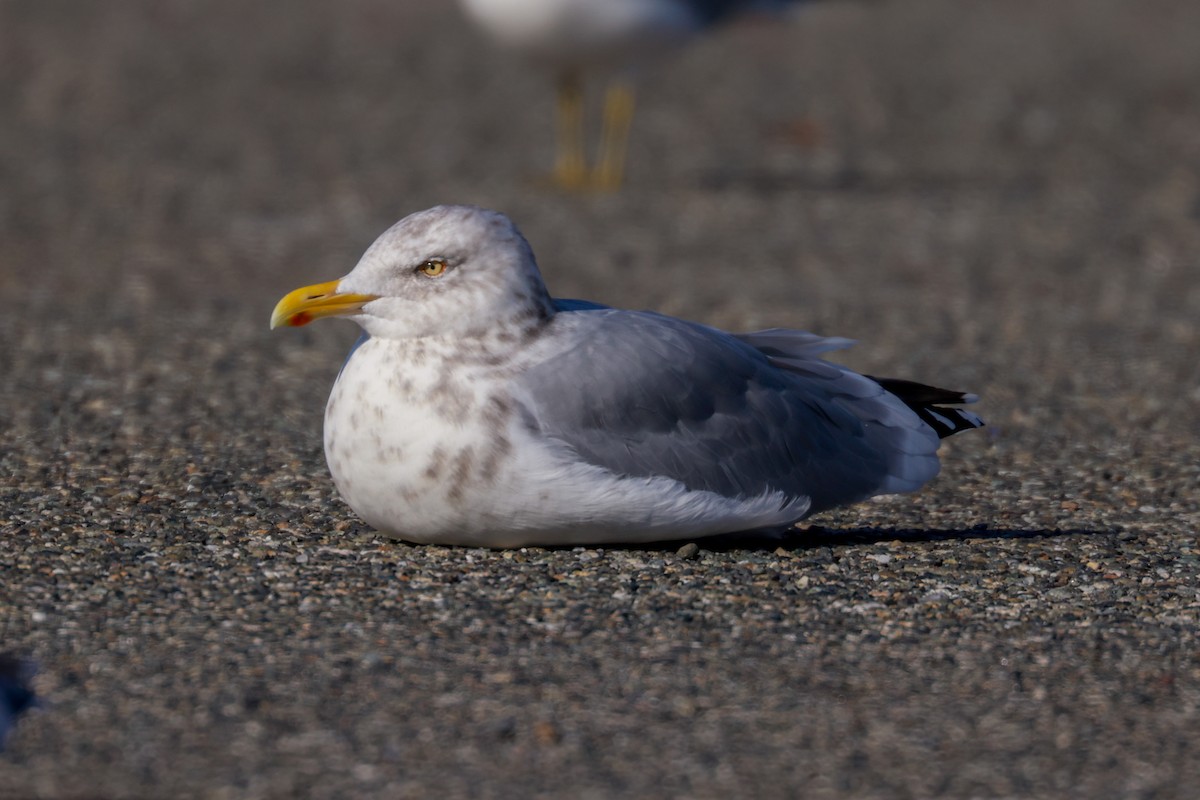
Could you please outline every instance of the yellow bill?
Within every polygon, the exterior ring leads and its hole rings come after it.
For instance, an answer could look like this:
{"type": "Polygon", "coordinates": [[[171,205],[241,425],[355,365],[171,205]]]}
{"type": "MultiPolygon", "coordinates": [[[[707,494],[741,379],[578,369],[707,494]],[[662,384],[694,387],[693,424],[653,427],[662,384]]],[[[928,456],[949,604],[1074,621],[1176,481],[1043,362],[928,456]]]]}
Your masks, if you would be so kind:
{"type": "Polygon", "coordinates": [[[338,293],[339,280],[298,288],[284,296],[275,307],[272,313],[270,325],[271,329],[283,326],[303,326],[316,319],[332,316],[348,315],[357,312],[366,304],[379,298],[375,295],[338,293]]]}

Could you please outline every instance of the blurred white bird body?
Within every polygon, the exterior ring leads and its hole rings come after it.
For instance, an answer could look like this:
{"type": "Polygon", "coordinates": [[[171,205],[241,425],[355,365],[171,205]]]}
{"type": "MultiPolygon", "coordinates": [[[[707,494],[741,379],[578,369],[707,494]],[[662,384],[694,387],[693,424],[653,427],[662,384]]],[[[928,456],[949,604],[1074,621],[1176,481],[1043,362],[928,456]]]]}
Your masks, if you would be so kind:
{"type": "Polygon", "coordinates": [[[634,90],[629,74],[647,61],[671,51],[698,33],[745,11],[782,8],[794,0],[459,0],[467,16],[499,44],[555,71],[558,92],[557,153],[553,178],[563,189],[617,189],[622,182],[635,102],[634,90]],[[599,153],[593,168],[589,169],[585,152],[583,86],[583,72],[599,70],[616,74],[606,93],[599,153]]]}
{"type": "Polygon", "coordinates": [[[595,66],[630,68],[643,59],[661,52],[662,48],[679,44],[700,28],[700,20],[683,4],[670,0],[460,0],[468,15],[503,46],[555,67],[581,68],[595,66]]]}

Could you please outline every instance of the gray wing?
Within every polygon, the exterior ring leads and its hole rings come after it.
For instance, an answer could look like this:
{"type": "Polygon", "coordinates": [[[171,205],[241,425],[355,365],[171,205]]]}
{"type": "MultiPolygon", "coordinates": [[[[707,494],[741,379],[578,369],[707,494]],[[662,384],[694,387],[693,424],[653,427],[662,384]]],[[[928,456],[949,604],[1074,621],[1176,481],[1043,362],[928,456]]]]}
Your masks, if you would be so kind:
{"type": "Polygon", "coordinates": [[[523,389],[532,404],[532,419],[544,434],[564,442],[589,462],[626,476],[667,476],[692,489],[712,491],[727,497],[754,497],[769,491],[811,497],[813,512],[883,492],[914,488],[932,475],[904,463],[911,454],[921,459],[938,441],[906,408],[870,380],[810,355],[847,343],[792,331],[765,331],[742,339],[706,326],[656,314],[560,303],[552,333],[569,343],[565,349],[523,374],[523,389]],[[781,344],[772,358],[752,345],[757,335],[764,349],[781,344]]]}

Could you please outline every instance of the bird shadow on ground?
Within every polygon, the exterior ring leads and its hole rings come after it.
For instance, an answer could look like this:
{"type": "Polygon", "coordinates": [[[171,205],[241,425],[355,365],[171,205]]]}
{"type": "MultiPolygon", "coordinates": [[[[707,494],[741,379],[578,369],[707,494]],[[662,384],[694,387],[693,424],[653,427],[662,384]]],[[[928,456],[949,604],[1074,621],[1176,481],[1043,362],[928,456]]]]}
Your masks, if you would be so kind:
{"type": "MultiPolygon", "coordinates": [[[[548,545],[530,545],[529,549],[551,552],[570,552],[584,548],[691,556],[700,551],[727,553],[738,551],[772,553],[780,550],[799,553],[823,548],[848,547],[895,542],[917,544],[921,543],[1011,540],[1040,540],[1074,537],[1116,536],[1121,529],[1093,529],[1071,528],[1041,529],[1010,529],[994,528],[982,524],[963,529],[929,529],[878,527],[839,528],[819,526],[721,534],[705,537],[641,543],[597,543],[583,546],[576,544],[548,545]]],[[[419,548],[425,545],[405,543],[375,532],[363,525],[362,535],[374,536],[384,543],[419,548]]]]}
{"type": "MultiPolygon", "coordinates": [[[[700,549],[716,552],[728,552],[740,550],[773,552],[780,549],[800,552],[819,548],[867,545],[897,541],[906,543],[963,542],[974,540],[1034,540],[1073,537],[1115,535],[1117,530],[1063,529],[1003,529],[979,525],[965,529],[911,529],[882,527],[848,528],[827,528],[818,526],[781,532],[753,532],[726,534],[692,540],[700,549]]],[[[688,544],[684,542],[663,542],[630,547],[653,551],[679,550],[688,544]]]]}

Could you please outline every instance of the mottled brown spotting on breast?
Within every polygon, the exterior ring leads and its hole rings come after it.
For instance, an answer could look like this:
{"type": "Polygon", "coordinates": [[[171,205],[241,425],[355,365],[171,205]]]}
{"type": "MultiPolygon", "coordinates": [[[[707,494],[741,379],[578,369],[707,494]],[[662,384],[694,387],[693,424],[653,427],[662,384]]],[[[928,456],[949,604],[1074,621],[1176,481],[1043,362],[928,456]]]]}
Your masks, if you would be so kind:
{"type": "Polygon", "coordinates": [[[458,453],[454,460],[450,483],[447,496],[451,502],[457,502],[462,499],[467,482],[474,466],[474,448],[469,446],[458,453]]]}
{"type": "Polygon", "coordinates": [[[494,484],[499,477],[498,472],[500,464],[505,457],[512,451],[512,445],[507,436],[499,435],[492,440],[480,469],[480,477],[488,484],[494,484]]]}
{"type": "Polygon", "coordinates": [[[427,398],[435,408],[438,415],[446,420],[456,423],[461,423],[466,420],[472,409],[473,399],[461,384],[450,377],[448,373],[443,372],[435,383],[430,387],[427,398]]]}
{"type": "Polygon", "coordinates": [[[474,358],[475,362],[480,365],[488,367],[497,367],[506,363],[511,360],[511,354],[493,351],[481,353],[474,358]]]}
{"type": "Polygon", "coordinates": [[[506,424],[512,413],[512,400],[505,395],[491,395],[484,406],[482,413],[482,421],[490,432],[497,433],[506,424]]]}
{"type": "Polygon", "coordinates": [[[387,380],[387,385],[392,394],[412,395],[414,384],[411,378],[397,373],[392,373],[387,380]]]}
{"type": "Polygon", "coordinates": [[[419,340],[411,341],[411,343],[408,348],[408,352],[405,361],[409,367],[423,365],[428,359],[428,349],[425,343],[419,340]]]}
{"type": "Polygon", "coordinates": [[[439,446],[434,449],[424,472],[424,476],[428,479],[432,480],[436,480],[440,478],[445,467],[447,458],[447,454],[443,448],[439,446]]]}
{"type": "Polygon", "coordinates": [[[375,450],[377,460],[383,463],[386,459],[386,447],[382,435],[378,432],[373,432],[371,438],[372,444],[375,450]]]}
{"type": "Polygon", "coordinates": [[[456,351],[453,356],[456,361],[472,361],[478,358],[482,350],[481,342],[476,338],[464,338],[459,341],[456,351]]]}

